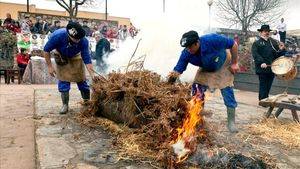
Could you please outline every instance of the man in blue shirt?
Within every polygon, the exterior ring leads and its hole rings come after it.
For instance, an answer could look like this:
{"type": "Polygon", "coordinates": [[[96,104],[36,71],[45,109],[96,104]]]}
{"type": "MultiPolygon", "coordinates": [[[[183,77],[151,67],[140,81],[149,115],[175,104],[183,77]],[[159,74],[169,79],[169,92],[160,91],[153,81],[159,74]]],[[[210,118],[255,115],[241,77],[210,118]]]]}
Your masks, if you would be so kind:
{"type": "Polygon", "coordinates": [[[195,77],[194,82],[192,86],[192,94],[195,95],[198,91],[200,99],[204,101],[204,92],[209,88],[217,88],[221,89],[222,96],[225,104],[227,108],[227,126],[230,132],[234,133],[238,131],[235,125],[235,108],[237,107],[237,103],[234,96],[233,89],[233,82],[234,78],[233,74],[236,73],[239,68],[238,63],[238,47],[234,40],[229,38],[224,37],[220,35],[214,34],[210,34],[199,37],[197,32],[193,31],[184,33],[180,42],[181,46],[185,48],[182,52],[178,62],[169,76],[168,82],[173,84],[179,76],[181,74],[185,71],[189,63],[199,67],[199,69],[195,77]]]}
{"type": "Polygon", "coordinates": [[[58,89],[61,94],[63,105],[60,111],[60,114],[64,114],[68,112],[69,93],[70,87],[70,82],[76,82],[79,90],[80,90],[83,100],[86,101],[90,99],[90,93],[89,86],[86,81],[85,71],[84,64],[92,78],[94,77],[93,68],[89,51],[89,43],[85,36],[85,32],[81,25],[74,22],[70,22],[66,28],[62,28],[55,31],[51,36],[44,48],[44,56],[47,63],[48,69],[49,74],[54,77],[57,77],[58,81],[58,89]],[[54,55],[55,60],[56,64],[56,69],[54,69],[50,59],[50,55],[54,55]]]}

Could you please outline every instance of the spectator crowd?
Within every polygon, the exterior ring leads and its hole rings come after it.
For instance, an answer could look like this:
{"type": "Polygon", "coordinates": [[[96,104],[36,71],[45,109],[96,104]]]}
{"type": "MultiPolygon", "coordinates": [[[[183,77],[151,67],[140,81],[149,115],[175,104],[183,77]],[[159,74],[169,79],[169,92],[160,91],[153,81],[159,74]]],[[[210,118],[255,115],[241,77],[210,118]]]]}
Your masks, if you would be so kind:
{"type": "MultiPolygon", "coordinates": [[[[45,35],[53,33],[54,31],[63,27],[60,21],[58,20],[53,21],[53,23],[48,23],[48,21],[39,16],[37,16],[35,22],[31,21],[29,17],[30,16],[25,16],[23,20],[18,21],[13,19],[12,18],[10,13],[7,13],[6,18],[3,22],[3,24],[1,20],[0,23],[1,29],[6,29],[10,31],[15,34],[18,33],[22,33],[41,34],[45,35]]],[[[88,21],[84,20],[81,24],[86,32],[86,36],[89,37],[94,37],[100,32],[105,38],[112,39],[116,39],[125,40],[128,36],[128,35],[132,37],[133,38],[137,35],[138,31],[131,23],[129,28],[128,29],[127,25],[120,25],[119,27],[110,25],[106,22],[103,22],[99,25],[94,26],[92,27],[88,25],[88,21]]]]}
{"type": "MultiPolygon", "coordinates": [[[[104,58],[108,56],[108,52],[109,53],[118,48],[119,44],[119,40],[123,41],[128,37],[134,38],[137,35],[138,31],[130,22],[129,28],[127,25],[122,25],[116,26],[104,21],[97,25],[93,26],[89,26],[88,21],[84,19],[81,24],[86,33],[86,37],[90,38],[90,43],[95,40],[96,47],[95,51],[90,50],[93,59],[97,59],[97,66],[100,67],[106,68],[104,58]],[[115,43],[115,46],[111,47],[111,43],[115,43]]],[[[19,34],[23,35],[29,38],[32,33],[32,37],[38,37],[34,34],[49,35],[55,31],[65,26],[61,23],[65,23],[64,21],[54,20],[50,23],[46,19],[39,16],[35,17],[35,21],[32,21],[29,16],[23,16],[24,19],[16,20],[12,19],[11,13],[7,13],[5,21],[0,20],[0,33],[4,31],[9,32],[14,35],[19,34]]],[[[18,66],[21,71],[21,75],[23,75],[31,55],[33,51],[29,52],[29,45],[20,45],[15,57],[18,66]]],[[[28,38],[26,42],[31,41],[28,38]]],[[[34,41],[32,39],[32,44],[34,41]]]]}

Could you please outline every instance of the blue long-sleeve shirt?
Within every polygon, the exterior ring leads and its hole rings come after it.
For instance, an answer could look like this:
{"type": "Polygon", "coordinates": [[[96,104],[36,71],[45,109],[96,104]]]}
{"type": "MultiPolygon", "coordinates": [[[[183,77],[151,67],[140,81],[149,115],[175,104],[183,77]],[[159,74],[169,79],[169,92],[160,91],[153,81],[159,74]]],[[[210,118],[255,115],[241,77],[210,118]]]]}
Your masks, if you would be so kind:
{"type": "Polygon", "coordinates": [[[186,48],[183,50],[177,63],[173,70],[177,72],[182,73],[186,70],[188,63],[190,63],[196,66],[202,67],[204,70],[209,71],[215,71],[221,68],[226,60],[226,49],[231,49],[234,44],[234,40],[217,34],[208,34],[203,36],[199,37],[200,45],[200,52],[193,54],[189,53],[186,48]]]}
{"type": "Polygon", "coordinates": [[[86,38],[82,38],[79,42],[80,43],[74,43],[70,44],[68,38],[68,36],[66,28],[63,28],[59,29],[54,32],[51,35],[49,40],[44,47],[44,51],[47,52],[49,52],[55,49],[62,55],[67,57],[70,58],[74,57],[75,56],[80,52],[84,63],[87,64],[91,64],[91,57],[89,51],[89,43],[87,39],[86,38]]]}

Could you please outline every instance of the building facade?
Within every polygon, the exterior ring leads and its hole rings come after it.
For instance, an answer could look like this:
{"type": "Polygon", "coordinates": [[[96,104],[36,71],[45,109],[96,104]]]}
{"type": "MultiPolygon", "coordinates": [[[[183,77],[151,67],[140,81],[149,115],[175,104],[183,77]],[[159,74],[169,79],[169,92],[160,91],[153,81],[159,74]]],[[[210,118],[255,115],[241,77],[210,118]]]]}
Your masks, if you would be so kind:
{"type": "MultiPolygon", "coordinates": [[[[20,15],[19,13],[22,12],[26,12],[27,8],[26,4],[20,4],[12,3],[0,2],[0,19],[3,20],[6,18],[6,14],[9,13],[11,14],[13,19],[19,19],[20,15]]],[[[63,16],[65,17],[69,16],[68,12],[64,11],[60,11],[43,9],[36,8],[36,6],[34,5],[30,5],[29,8],[30,13],[34,13],[47,15],[56,16],[63,16]]],[[[103,20],[105,20],[105,14],[103,13],[99,13],[84,11],[78,11],[77,17],[79,18],[103,20]]],[[[129,18],[110,16],[108,16],[108,20],[117,22],[119,26],[120,25],[125,25],[129,26],[130,24],[130,20],[129,18]]]]}

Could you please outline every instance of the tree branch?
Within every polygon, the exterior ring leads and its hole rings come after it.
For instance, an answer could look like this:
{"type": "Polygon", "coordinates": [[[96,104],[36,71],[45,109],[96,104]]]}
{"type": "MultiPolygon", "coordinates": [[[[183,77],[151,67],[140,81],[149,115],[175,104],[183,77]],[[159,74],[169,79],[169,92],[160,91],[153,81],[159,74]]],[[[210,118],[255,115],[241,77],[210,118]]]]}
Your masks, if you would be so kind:
{"type": "Polygon", "coordinates": [[[243,31],[249,31],[250,27],[255,26],[260,23],[270,23],[278,19],[283,13],[285,6],[286,0],[218,0],[216,4],[218,11],[218,17],[220,21],[226,24],[231,26],[237,24],[241,27],[243,31]]]}
{"type": "Polygon", "coordinates": [[[80,3],[79,0],[76,0],[76,4],[79,5],[83,5],[86,1],[87,0],[82,0],[80,3]]]}
{"type": "Polygon", "coordinates": [[[57,3],[62,7],[69,13],[70,11],[69,7],[64,0],[56,0],[57,3]]]}

